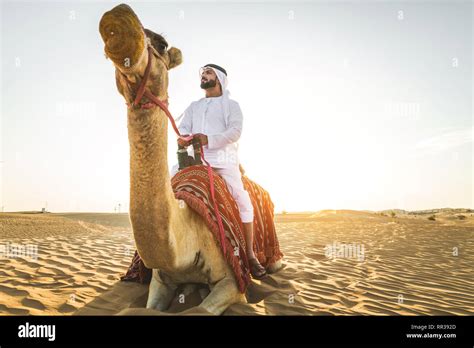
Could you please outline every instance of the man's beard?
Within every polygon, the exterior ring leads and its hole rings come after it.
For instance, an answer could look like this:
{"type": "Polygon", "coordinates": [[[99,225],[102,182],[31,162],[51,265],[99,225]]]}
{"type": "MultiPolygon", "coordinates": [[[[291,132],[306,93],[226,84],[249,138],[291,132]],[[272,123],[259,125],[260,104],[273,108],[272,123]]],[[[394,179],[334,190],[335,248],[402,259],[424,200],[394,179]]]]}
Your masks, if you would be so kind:
{"type": "Polygon", "coordinates": [[[208,80],[210,81],[203,82],[202,81],[200,86],[202,89],[206,89],[211,88],[216,86],[217,82],[216,80],[208,80]]]}

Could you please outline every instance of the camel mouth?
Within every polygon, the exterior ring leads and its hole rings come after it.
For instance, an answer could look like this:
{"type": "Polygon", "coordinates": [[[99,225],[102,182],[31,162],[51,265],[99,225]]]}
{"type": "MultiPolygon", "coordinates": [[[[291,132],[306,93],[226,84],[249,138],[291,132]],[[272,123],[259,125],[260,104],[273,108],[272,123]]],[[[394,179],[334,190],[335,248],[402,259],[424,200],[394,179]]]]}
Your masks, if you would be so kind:
{"type": "Polygon", "coordinates": [[[105,37],[104,38],[104,43],[108,52],[112,53],[115,53],[119,51],[123,45],[123,35],[120,31],[120,28],[115,27],[115,28],[106,29],[106,31],[109,35],[105,37]]]}
{"type": "Polygon", "coordinates": [[[105,54],[117,65],[121,65],[126,64],[132,66],[137,63],[144,49],[145,43],[145,35],[141,23],[136,15],[128,5],[122,4],[115,7],[103,15],[99,23],[99,30],[105,45],[105,54]]]}

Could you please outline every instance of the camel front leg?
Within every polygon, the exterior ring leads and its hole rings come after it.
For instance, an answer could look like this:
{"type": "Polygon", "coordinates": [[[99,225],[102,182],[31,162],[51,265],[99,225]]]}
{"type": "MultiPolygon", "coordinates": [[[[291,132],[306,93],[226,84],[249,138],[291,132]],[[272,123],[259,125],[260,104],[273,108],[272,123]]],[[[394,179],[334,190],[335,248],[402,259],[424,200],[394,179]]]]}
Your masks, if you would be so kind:
{"type": "Polygon", "coordinates": [[[199,306],[211,313],[218,315],[222,314],[229,306],[235,303],[240,302],[246,302],[245,296],[239,290],[235,280],[233,276],[226,276],[226,277],[219,281],[212,287],[211,286],[211,291],[207,297],[203,301],[199,306]]]}
{"type": "Polygon", "coordinates": [[[177,287],[176,285],[172,284],[165,284],[162,280],[159,274],[159,270],[153,268],[153,275],[150,283],[149,290],[148,298],[146,308],[151,309],[156,309],[162,311],[166,310],[169,306],[174,297],[177,287]]]}

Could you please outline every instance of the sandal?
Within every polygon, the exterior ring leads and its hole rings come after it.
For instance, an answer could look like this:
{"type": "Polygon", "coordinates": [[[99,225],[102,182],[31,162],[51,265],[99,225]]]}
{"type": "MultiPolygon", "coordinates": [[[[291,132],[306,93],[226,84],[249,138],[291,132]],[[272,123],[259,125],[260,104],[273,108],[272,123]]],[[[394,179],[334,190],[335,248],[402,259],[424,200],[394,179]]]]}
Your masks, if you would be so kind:
{"type": "Polygon", "coordinates": [[[251,258],[253,259],[249,259],[249,263],[250,269],[251,274],[254,279],[258,279],[259,280],[265,277],[267,274],[266,270],[260,263],[256,258],[251,258]]]}

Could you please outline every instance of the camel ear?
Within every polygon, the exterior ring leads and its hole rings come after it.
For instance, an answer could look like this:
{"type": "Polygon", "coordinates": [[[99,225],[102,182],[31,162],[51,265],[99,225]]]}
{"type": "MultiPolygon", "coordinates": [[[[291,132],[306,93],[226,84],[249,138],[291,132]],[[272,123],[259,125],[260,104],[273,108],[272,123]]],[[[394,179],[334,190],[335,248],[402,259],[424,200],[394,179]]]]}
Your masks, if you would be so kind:
{"type": "Polygon", "coordinates": [[[182,54],[180,50],[174,47],[171,47],[168,51],[168,53],[170,61],[169,65],[169,69],[171,69],[181,64],[182,62],[182,54]]]}

